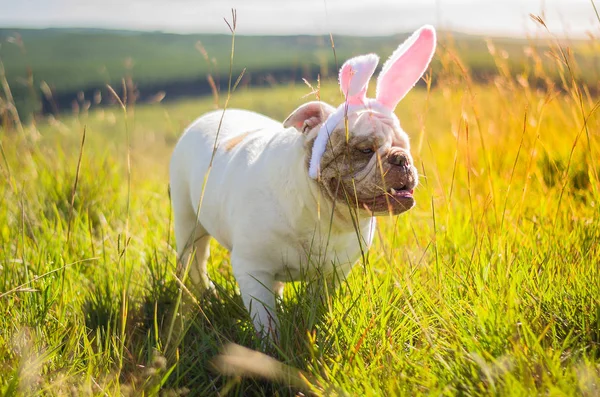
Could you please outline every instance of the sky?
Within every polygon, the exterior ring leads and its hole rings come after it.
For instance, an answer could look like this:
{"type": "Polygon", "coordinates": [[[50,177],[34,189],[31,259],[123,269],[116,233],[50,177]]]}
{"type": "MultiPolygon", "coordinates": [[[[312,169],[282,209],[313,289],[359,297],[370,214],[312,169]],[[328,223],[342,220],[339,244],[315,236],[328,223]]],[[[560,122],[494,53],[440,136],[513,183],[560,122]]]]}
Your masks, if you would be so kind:
{"type": "Polygon", "coordinates": [[[600,23],[596,17],[590,0],[292,0],[67,0],[0,0],[0,27],[89,27],[140,30],[157,30],[180,33],[229,33],[223,18],[231,19],[231,7],[237,10],[238,34],[349,34],[365,36],[386,35],[405,32],[426,23],[442,28],[471,33],[511,36],[538,35],[543,31],[529,18],[528,14],[544,15],[547,25],[554,34],[575,37],[583,36],[590,33],[600,37],[600,23]]]}

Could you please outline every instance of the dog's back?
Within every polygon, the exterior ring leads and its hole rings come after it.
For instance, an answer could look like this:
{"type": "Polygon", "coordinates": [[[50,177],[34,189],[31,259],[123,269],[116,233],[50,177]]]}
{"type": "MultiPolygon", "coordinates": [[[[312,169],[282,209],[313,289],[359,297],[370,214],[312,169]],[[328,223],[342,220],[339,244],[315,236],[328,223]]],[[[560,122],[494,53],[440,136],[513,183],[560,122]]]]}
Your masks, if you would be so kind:
{"type": "MultiPolygon", "coordinates": [[[[240,195],[246,200],[252,200],[252,186],[246,187],[244,182],[253,158],[261,155],[263,146],[276,135],[286,130],[280,122],[251,111],[235,109],[213,111],[202,116],[192,123],[184,132],[176,146],[171,157],[170,172],[171,197],[176,224],[176,238],[179,245],[189,237],[184,235],[193,229],[200,202],[208,208],[200,217],[200,227],[205,227],[207,232],[215,237],[224,247],[231,248],[233,230],[220,230],[226,223],[223,218],[228,216],[230,211],[217,211],[227,200],[238,200],[240,195]],[[190,223],[181,227],[180,223],[190,223]]],[[[268,170],[255,171],[265,177],[268,170]]]]}

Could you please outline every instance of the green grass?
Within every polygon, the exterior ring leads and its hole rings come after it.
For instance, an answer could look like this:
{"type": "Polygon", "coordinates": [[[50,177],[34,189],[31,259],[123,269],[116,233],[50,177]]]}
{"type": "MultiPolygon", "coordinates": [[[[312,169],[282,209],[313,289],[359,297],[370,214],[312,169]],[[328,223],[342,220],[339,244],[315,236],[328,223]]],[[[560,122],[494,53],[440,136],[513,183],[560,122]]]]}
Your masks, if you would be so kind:
{"type": "MultiPolygon", "coordinates": [[[[595,111],[599,99],[580,92],[566,71],[563,75],[567,92],[537,90],[501,71],[493,84],[472,84],[469,75],[456,70],[453,54],[441,49],[437,56],[443,66],[434,89],[410,92],[396,111],[411,138],[413,155],[422,176],[415,209],[396,218],[382,218],[374,246],[353,271],[346,285],[320,296],[296,283],[287,289],[281,313],[281,342],[266,351],[284,364],[302,371],[306,380],[292,382],[222,375],[210,364],[229,341],[260,350],[230,271],[228,253],[214,243],[209,271],[218,288],[218,295],[202,298],[198,305],[179,289],[174,277],[175,254],[167,186],[168,155],[185,125],[214,106],[212,99],[138,106],[124,111],[108,108],[24,126],[23,133],[6,125],[1,131],[0,232],[0,395],[154,395],[160,392],[166,395],[286,395],[298,392],[321,395],[598,395],[600,388],[600,206],[598,171],[600,119],[595,111]],[[167,346],[172,311],[183,295],[184,316],[174,322],[175,335],[167,346]]],[[[233,94],[230,106],[250,108],[282,120],[310,90],[303,85],[267,89],[240,89],[233,94]]],[[[341,100],[334,85],[325,84],[320,95],[335,105],[341,100]]],[[[249,363],[261,367],[263,358],[249,363]]]]}

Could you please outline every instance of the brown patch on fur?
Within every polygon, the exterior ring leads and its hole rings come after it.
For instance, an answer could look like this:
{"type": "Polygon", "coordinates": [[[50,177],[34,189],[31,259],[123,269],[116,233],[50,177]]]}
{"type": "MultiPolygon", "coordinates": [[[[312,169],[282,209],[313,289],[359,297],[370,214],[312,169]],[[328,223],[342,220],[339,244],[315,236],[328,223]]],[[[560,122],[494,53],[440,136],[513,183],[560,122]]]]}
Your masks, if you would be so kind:
{"type": "Polygon", "coordinates": [[[225,151],[230,151],[241,142],[249,135],[256,132],[260,131],[262,129],[254,129],[241,134],[230,139],[225,142],[224,145],[225,151]]]}

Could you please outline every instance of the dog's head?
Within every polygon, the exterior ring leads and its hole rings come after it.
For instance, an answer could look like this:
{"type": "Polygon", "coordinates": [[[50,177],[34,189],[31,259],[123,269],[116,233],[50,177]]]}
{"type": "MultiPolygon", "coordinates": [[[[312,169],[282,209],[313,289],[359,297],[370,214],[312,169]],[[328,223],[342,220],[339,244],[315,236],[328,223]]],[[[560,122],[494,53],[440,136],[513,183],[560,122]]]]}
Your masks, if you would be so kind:
{"type": "Polygon", "coordinates": [[[367,84],[378,63],[378,57],[372,54],[353,58],[345,63],[340,70],[340,86],[347,100],[337,108],[321,102],[310,102],[301,106],[292,113],[284,123],[286,127],[294,126],[306,135],[307,165],[309,175],[317,181],[331,199],[347,202],[359,209],[377,215],[402,213],[414,206],[413,190],[418,182],[418,175],[411,156],[408,136],[401,128],[398,120],[393,111],[398,103],[421,77],[427,68],[435,49],[435,31],[427,26],[420,29],[395,51],[384,65],[377,82],[377,94],[375,99],[366,98],[367,84]]]}
{"type": "MultiPolygon", "coordinates": [[[[412,193],[418,182],[418,175],[411,156],[408,136],[400,127],[396,119],[370,109],[350,114],[347,118],[347,130],[345,119],[330,132],[326,148],[320,161],[318,182],[330,198],[350,203],[354,206],[378,215],[390,213],[399,214],[413,207],[415,203],[412,193]]],[[[307,172],[312,158],[313,145],[324,120],[336,110],[332,106],[319,102],[310,102],[300,107],[291,117],[298,116],[298,112],[305,114],[299,119],[304,119],[302,126],[297,126],[306,134],[307,172]]]]}

